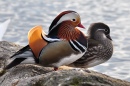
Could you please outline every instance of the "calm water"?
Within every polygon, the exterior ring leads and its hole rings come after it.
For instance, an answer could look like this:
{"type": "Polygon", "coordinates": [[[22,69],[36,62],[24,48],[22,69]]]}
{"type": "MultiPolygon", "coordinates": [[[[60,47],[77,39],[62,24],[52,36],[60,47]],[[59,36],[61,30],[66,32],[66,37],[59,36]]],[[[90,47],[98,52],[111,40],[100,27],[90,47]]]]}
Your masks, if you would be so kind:
{"type": "MultiPolygon", "coordinates": [[[[46,33],[51,22],[55,17],[58,14],[62,11],[67,10],[74,10],[78,12],[81,16],[82,22],[87,29],[89,25],[94,22],[103,22],[109,25],[111,29],[111,35],[113,39],[114,47],[114,54],[111,59],[107,62],[98,66],[92,68],[90,69],[95,70],[111,76],[125,80],[130,81],[130,1],[128,0],[82,0],[84,1],[78,0],[54,0],[27,0],[0,0],[0,22],[1,22],[9,18],[13,19],[10,25],[3,38],[3,40],[14,42],[18,44],[25,45],[27,44],[27,33],[30,29],[36,25],[42,25],[46,33]]],[[[85,33],[88,32],[85,30],[81,30],[85,33]]]]}

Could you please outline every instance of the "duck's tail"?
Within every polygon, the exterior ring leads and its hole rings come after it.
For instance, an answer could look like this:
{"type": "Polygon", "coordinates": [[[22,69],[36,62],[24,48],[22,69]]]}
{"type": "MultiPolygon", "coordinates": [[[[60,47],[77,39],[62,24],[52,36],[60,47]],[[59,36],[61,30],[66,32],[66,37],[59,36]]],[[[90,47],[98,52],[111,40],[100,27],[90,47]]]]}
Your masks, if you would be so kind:
{"type": "Polygon", "coordinates": [[[24,47],[17,52],[13,55],[11,56],[9,60],[9,64],[4,68],[6,70],[11,68],[19,64],[33,64],[37,63],[37,62],[29,46],[30,45],[28,45],[24,47]]]}

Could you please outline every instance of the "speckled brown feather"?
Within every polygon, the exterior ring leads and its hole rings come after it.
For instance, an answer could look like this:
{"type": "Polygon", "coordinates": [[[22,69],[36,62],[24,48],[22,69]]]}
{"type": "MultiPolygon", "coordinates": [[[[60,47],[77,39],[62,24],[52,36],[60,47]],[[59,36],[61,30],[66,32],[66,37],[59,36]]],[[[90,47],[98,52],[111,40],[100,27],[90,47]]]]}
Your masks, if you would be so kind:
{"type": "MultiPolygon", "coordinates": [[[[97,41],[91,39],[89,40],[88,41],[88,49],[86,53],[78,60],[71,64],[72,65],[73,63],[73,66],[78,67],[84,67],[82,68],[86,67],[85,68],[91,67],[90,64],[94,63],[96,61],[101,61],[101,63],[105,62],[105,61],[109,60],[113,53],[113,48],[109,47],[109,45],[107,46],[102,45],[102,44],[97,41]]],[[[111,43],[110,45],[112,45],[111,43]]]]}
{"type": "Polygon", "coordinates": [[[95,66],[105,62],[110,59],[113,53],[113,45],[112,40],[109,34],[110,33],[110,29],[109,28],[106,24],[102,23],[98,22],[100,23],[95,23],[91,25],[88,31],[89,36],[85,39],[88,39],[88,48],[86,53],[79,59],[73,63],[68,66],[75,67],[86,68],[95,66]]]}

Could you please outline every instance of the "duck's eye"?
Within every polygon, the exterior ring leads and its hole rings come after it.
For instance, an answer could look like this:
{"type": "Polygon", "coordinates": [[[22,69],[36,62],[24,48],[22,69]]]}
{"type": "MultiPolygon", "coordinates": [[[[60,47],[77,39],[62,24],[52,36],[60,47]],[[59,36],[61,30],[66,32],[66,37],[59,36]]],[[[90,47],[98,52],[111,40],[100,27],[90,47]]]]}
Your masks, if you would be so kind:
{"type": "Polygon", "coordinates": [[[73,19],[71,20],[75,22],[76,20],[77,19],[73,19]]]}
{"type": "Polygon", "coordinates": [[[105,32],[108,32],[108,29],[105,29],[105,32]]]}

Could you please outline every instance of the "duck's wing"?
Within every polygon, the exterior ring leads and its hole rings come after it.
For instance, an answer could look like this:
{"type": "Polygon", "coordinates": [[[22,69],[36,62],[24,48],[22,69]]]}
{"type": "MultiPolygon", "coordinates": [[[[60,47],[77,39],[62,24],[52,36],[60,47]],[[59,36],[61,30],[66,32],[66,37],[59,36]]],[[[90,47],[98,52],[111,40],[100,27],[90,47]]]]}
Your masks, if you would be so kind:
{"type": "Polygon", "coordinates": [[[83,68],[81,67],[86,68],[90,67],[90,63],[94,64],[98,64],[99,62],[96,62],[96,59],[99,55],[100,51],[102,51],[103,48],[104,50],[104,46],[100,43],[99,42],[92,39],[88,39],[88,47],[87,51],[82,57],[71,64],[67,66],[76,67],[78,67],[83,68]],[[92,63],[95,61],[96,63],[92,63]]]}

